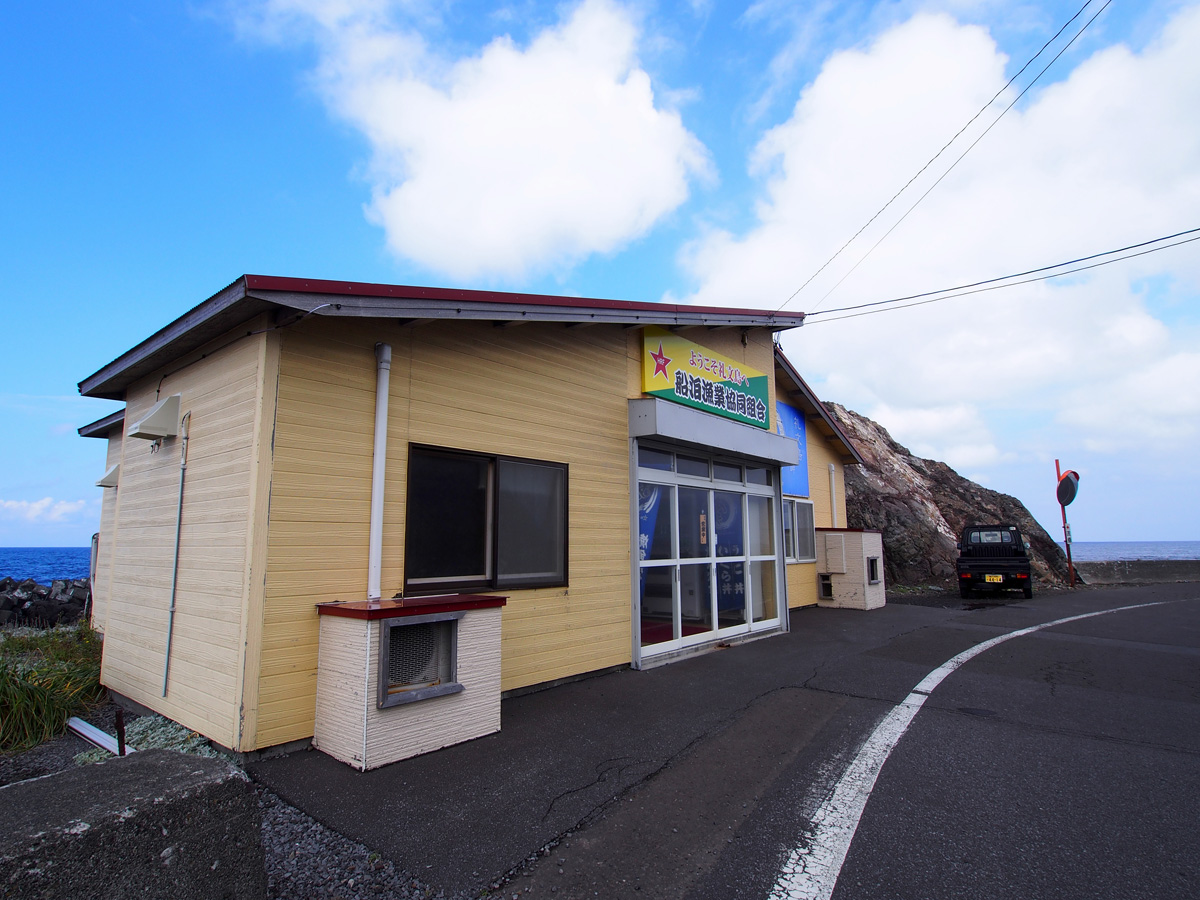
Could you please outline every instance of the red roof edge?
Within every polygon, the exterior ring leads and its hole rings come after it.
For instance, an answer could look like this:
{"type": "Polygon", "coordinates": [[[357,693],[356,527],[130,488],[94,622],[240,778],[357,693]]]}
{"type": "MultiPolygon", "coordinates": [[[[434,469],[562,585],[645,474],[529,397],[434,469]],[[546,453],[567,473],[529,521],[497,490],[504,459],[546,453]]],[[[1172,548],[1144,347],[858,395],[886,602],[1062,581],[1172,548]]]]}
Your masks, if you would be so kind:
{"type": "Polygon", "coordinates": [[[798,325],[804,321],[805,313],[784,313],[767,310],[727,307],[715,307],[640,301],[631,301],[464,289],[381,284],[247,274],[242,277],[248,290],[253,290],[357,296],[392,297],[450,302],[454,301],[529,306],[563,306],[587,309],[608,309],[644,312],[697,313],[767,316],[798,325]]]}

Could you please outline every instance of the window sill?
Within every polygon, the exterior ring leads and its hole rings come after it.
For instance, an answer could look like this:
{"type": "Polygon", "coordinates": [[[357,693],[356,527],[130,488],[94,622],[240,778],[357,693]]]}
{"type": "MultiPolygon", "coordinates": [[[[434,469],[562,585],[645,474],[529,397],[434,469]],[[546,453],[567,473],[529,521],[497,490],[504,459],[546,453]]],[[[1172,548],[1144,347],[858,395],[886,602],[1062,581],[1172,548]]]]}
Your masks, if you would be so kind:
{"type": "Polygon", "coordinates": [[[391,694],[384,700],[376,705],[381,709],[399,706],[461,692],[464,690],[464,686],[456,681],[407,691],[402,691],[391,694]]]}
{"type": "Polygon", "coordinates": [[[367,620],[374,620],[466,610],[500,607],[506,605],[508,598],[504,596],[481,594],[438,594],[440,595],[371,601],[331,602],[316,604],[318,615],[329,615],[367,620]]]}

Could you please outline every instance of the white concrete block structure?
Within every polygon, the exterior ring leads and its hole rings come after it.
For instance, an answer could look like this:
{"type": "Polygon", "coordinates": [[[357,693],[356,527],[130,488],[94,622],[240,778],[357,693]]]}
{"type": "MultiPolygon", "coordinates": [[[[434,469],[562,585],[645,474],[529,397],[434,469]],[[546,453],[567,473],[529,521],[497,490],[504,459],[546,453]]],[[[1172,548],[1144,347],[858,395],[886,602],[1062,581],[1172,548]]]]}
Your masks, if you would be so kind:
{"type": "Polygon", "coordinates": [[[500,731],[501,609],[506,601],[499,597],[457,595],[452,597],[322,604],[319,608],[320,618],[314,746],[337,759],[363,771],[500,731]],[[444,631],[443,647],[429,640],[444,631]],[[440,671],[435,657],[442,652],[440,671]]]}
{"type": "Polygon", "coordinates": [[[882,607],[886,601],[882,537],[879,532],[850,529],[816,528],[817,571],[819,584],[818,603],[821,607],[870,610],[882,607]]]}

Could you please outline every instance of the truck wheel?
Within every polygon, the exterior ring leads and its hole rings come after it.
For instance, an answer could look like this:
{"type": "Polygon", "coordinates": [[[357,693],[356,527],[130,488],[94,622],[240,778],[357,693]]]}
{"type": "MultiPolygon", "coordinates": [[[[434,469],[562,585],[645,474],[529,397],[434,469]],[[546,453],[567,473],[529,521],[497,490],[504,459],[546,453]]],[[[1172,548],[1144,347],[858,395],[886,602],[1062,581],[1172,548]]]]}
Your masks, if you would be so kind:
{"type": "Polygon", "coordinates": [[[967,584],[960,583],[960,597],[963,599],[969,599],[971,596],[971,589],[967,584]]]}
{"type": "Polygon", "coordinates": [[[1031,599],[1033,596],[1033,590],[1031,586],[1023,588],[1024,599],[1031,599]]]}

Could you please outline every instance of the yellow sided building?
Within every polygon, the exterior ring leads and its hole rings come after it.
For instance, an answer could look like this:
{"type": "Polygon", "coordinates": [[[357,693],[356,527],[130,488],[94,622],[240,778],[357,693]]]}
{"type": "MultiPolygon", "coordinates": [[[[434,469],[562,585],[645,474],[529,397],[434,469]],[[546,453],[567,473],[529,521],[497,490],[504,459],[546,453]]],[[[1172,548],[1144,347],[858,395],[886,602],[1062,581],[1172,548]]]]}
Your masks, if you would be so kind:
{"type": "Polygon", "coordinates": [[[238,753],[309,740],[362,769],[450,742],[428,711],[483,717],[498,728],[499,695],[619,666],[644,668],[713,647],[788,630],[788,609],[817,603],[830,577],[817,564],[846,523],[843,468],[862,460],[774,341],[776,332],[802,325],[803,315],[676,305],[244,276],[80,383],[82,395],[124,401],[124,409],[79,430],[108,442],[94,580],[93,620],[104,636],[103,683],[238,753]],[[405,729],[433,735],[400,747],[405,729]]]}

